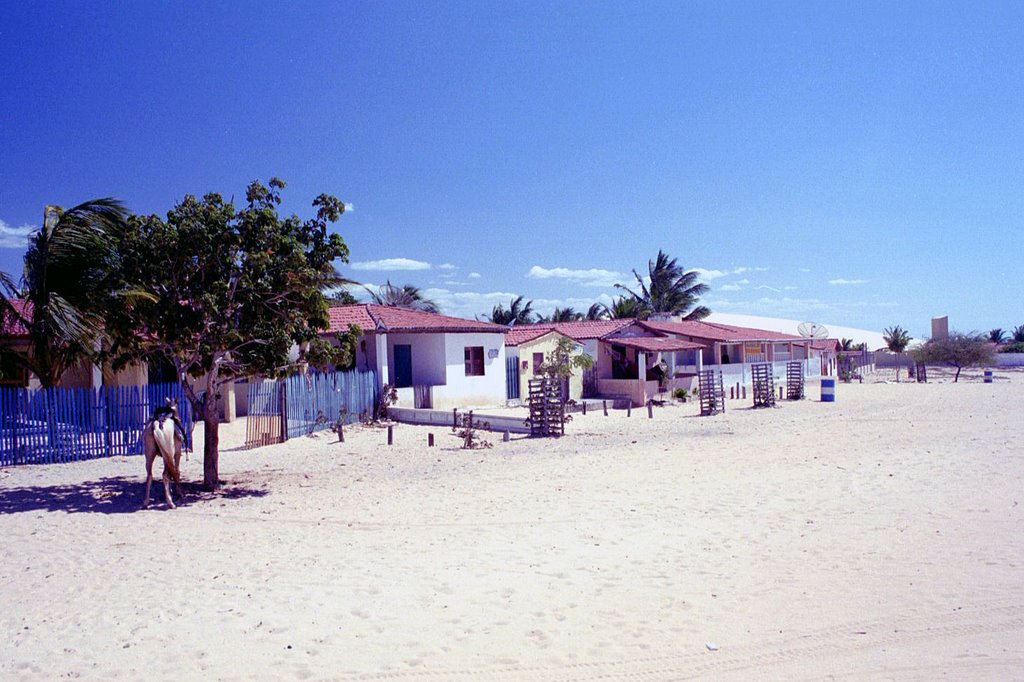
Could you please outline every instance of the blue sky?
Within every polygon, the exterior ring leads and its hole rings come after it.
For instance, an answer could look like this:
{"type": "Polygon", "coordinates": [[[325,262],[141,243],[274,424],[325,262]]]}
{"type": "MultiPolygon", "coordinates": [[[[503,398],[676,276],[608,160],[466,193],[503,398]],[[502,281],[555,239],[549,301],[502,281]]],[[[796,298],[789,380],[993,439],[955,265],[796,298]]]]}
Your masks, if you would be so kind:
{"type": "Polygon", "coordinates": [[[353,251],[344,273],[363,282],[415,283],[455,315],[473,316],[522,293],[540,309],[605,300],[662,248],[688,269],[702,269],[712,290],[703,301],[715,311],[804,319],[874,329],[897,324],[926,337],[931,316],[949,314],[952,328],[985,330],[1024,324],[1024,287],[1020,266],[1024,226],[1024,6],[1020,3],[709,3],[531,2],[233,3],[3,3],[0,25],[0,271],[20,272],[26,230],[39,224],[44,204],[71,205],[95,196],[116,196],[140,213],[163,213],[185,194],[216,191],[241,198],[250,179],[283,178],[286,210],[309,216],[309,202],[323,190],[353,206],[336,226],[353,251]]]}

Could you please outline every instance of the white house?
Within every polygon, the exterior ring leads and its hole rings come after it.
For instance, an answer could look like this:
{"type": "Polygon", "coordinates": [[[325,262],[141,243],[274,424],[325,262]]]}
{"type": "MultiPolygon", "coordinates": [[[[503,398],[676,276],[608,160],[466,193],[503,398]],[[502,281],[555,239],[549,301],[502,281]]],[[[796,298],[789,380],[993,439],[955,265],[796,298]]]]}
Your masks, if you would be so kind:
{"type": "Polygon", "coordinates": [[[356,367],[363,370],[376,370],[380,387],[391,384],[398,390],[398,406],[443,409],[495,406],[505,404],[506,368],[504,338],[507,327],[490,323],[401,308],[368,304],[358,304],[330,308],[330,326],[325,335],[342,333],[355,324],[363,332],[356,349],[356,367]]]}

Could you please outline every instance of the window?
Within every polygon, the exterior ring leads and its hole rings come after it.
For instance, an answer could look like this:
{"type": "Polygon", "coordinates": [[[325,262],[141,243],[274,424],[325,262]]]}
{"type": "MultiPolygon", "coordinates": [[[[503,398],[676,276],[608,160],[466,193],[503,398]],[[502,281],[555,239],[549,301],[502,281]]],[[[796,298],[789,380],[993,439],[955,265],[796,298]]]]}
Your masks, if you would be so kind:
{"type": "Polygon", "coordinates": [[[532,353],[533,361],[533,375],[541,375],[541,367],[544,361],[544,353],[532,353]]]}
{"type": "Polygon", "coordinates": [[[482,376],[485,374],[484,369],[484,351],[483,347],[465,347],[465,372],[466,376],[482,376]]]}

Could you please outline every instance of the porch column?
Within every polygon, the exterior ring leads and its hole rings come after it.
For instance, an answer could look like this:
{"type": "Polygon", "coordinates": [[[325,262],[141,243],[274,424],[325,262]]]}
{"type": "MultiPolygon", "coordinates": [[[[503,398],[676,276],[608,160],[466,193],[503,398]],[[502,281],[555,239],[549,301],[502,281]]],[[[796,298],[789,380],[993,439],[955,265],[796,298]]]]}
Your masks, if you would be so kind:
{"type": "Polygon", "coordinates": [[[375,345],[377,365],[377,369],[379,376],[379,384],[383,386],[391,383],[390,373],[389,369],[387,347],[387,335],[383,333],[377,333],[375,336],[375,345]]]}
{"type": "Polygon", "coordinates": [[[638,394],[640,398],[640,404],[646,403],[646,387],[645,383],[646,379],[646,353],[639,351],[636,352],[638,371],[638,394]]]}
{"type": "Polygon", "coordinates": [[[696,363],[695,361],[696,368],[698,375],[703,369],[703,360],[702,356],[703,352],[703,349],[697,349],[696,352],[696,363]]]}

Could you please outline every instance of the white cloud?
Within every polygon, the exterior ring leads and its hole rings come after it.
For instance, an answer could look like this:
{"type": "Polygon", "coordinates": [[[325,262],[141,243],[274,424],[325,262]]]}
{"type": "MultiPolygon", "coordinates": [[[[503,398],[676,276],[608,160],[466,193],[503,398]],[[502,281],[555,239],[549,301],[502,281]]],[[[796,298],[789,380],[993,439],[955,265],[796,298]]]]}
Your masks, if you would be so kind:
{"type": "Polygon", "coordinates": [[[37,226],[29,225],[23,225],[19,227],[8,226],[4,221],[0,220],[0,248],[12,248],[23,249],[28,246],[28,235],[39,228],[37,226]]]}
{"type": "Polygon", "coordinates": [[[363,261],[351,263],[352,270],[377,271],[405,271],[426,270],[431,268],[431,264],[426,262],[405,258],[391,258],[371,261],[363,261]]]}
{"type": "Polygon", "coordinates": [[[718,291],[739,291],[743,288],[736,284],[728,284],[718,287],[718,291]]]}
{"type": "Polygon", "coordinates": [[[719,278],[732,275],[737,275],[749,272],[764,272],[770,269],[766,267],[738,267],[731,270],[726,270],[699,268],[694,268],[694,271],[698,274],[700,278],[706,281],[710,281],[719,278]]]}
{"type": "Polygon", "coordinates": [[[477,272],[472,272],[468,275],[469,278],[478,279],[476,278],[481,278],[481,274],[477,272]]]}
{"type": "Polygon", "coordinates": [[[344,212],[349,213],[354,211],[354,204],[350,203],[344,203],[344,212]]]}
{"type": "Polygon", "coordinates": [[[734,284],[743,285],[748,285],[751,283],[749,279],[744,278],[744,279],[739,280],[734,284]]]}
{"type": "Polygon", "coordinates": [[[443,270],[455,270],[456,266],[450,263],[446,262],[438,266],[438,269],[443,270]]]}
{"type": "Polygon", "coordinates": [[[778,293],[781,293],[781,289],[776,288],[765,285],[760,285],[753,288],[756,290],[767,290],[778,293]]]}
{"type": "Polygon", "coordinates": [[[810,273],[811,271],[811,269],[807,268],[799,268],[799,271],[805,273],[810,273]]]}
{"type": "Polygon", "coordinates": [[[587,286],[610,287],[625,280],[623,275],[618,272],[601,269],[571,269],[559,267],[553,268],[545,268],[534,264],[525,276],[537,279],[565,279],[577,284],[581,284],[587,286]]]}
{"type": "Polygon", "coordinates": [[[701,279],[708,281],[726,276],[731,273],[720,270],[713,270],[701,268],[694,268],[694,272],[698,274],[701,279]]]}
{"type": "Polygon", "coordinates": [[[838,279],[833,279],[828,281],[828,284],[833,285],[857,285],[867,283],[869,282],[869,280],[863,279],[848,279],[840,278],[838,279]]]}

